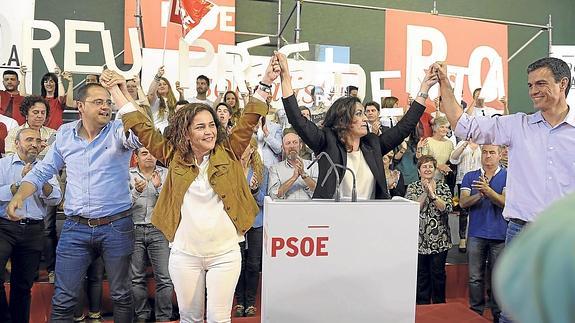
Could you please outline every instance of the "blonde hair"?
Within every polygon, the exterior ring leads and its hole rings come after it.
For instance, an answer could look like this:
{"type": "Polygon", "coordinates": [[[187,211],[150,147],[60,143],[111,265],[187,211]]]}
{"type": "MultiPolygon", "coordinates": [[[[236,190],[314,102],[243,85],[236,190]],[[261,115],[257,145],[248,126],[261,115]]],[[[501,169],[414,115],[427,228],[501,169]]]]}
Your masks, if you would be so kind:
{"type": "Polygon", "coordinates": [[[438,116],[432,120],[432,129],[435,133],[440,126],[445,125],[449,125],[449,123],[448,119],[444,116],[438,116]]]}
{"type": "Polygon", "coordinates": [[[258,183],[262,183],[264,170],[264,166],[260,155],[258,151],[258,144],[256,139],[252,137],[252,139],[251,139],[248,147],[252,148],[254,150],[252,154],[251,155],[249,164],[258,183]]]}
{"type": "Polygon", "coordinates": [[[170,82],[164,77],[159,78],[165,82],[168,87],[167,102],[161,95],[157,94],[159,100],[159,106],[158,117],[161,119],[167,119],[174,113],[176,105],[176,99],[174,94],[170,82]],[[167,112],[167,118],[165,117],[167,112]]]}

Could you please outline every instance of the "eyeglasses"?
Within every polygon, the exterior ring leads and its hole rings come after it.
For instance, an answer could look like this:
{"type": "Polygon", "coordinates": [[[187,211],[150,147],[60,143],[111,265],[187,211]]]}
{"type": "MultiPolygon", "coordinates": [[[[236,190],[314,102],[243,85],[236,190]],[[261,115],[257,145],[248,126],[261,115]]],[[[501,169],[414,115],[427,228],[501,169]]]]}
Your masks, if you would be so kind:
{"type": "Polygon", "coordinates": [[[88,102],[93,104],[97,106],[97,107],[101,107],[105,104],[110,107],[112,108],[115,106],[111,99],[104,100],[102,99],[98,99],[90,101],[87,100],[83,102],[88,102]]]}

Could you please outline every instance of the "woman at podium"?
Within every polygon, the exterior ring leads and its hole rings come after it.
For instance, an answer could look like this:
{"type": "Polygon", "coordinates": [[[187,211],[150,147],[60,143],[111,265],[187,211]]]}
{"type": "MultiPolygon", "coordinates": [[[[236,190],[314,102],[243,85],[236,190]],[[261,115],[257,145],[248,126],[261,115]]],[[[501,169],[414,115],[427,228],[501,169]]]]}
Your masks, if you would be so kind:
{"type": "MultiPolygon", "coordinates": [[[[353,175],[344,169],[350,169],[356,174],[357,198],[362,199],[389,199],[390,195],[386,181],[382,159],[384,155],[401,144],[406,137],[413,131],[425,110],[425,102],[428,96],[428,91],[438,80],[433,69],[428,69],[421,84],[420,91],[403,118],[393,127],[382,134],[378,135],[369,132],[367,119],[363,106],[357,97],[345,96],[336,100],[327,111],[322,129],[301,115],[292,87],[288,64],[286,56],[280,53],[276,53],[281,69],[280,73],[283,98],[283,103],[289,122],[308,147],[312,149],[316,156],[323,152],[327,154],[335,164],[342,165],[335,170],[339,173],[341,196],[345,198],[352,196],[353,184],[353,175]]],[[[313,198],[332,199],[337,189],[335,172],[328,173],[331,164],[327,158],[318,159],[319,167],[318,183],[322,183],[325,177],[330,175],[324,185],[318,185],[314,192],[313,198]]]]}

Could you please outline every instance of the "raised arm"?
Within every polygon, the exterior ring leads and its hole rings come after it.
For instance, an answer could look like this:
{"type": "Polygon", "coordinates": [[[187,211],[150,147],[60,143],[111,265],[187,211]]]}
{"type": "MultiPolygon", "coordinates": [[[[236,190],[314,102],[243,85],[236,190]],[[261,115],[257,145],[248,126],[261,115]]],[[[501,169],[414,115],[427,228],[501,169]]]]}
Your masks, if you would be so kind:
{"type": "Polygon", "coordinates": [[[155,128],[153,123],[144,109],[137,105],[132,97],[129,93],[126,86],[126,80],[119,73],[109,70],[104,70],[100,78],[101,84],[108,89],[116,106],[122,108],[117,112],[121,117],[125,131],[131,130],[138,138],[142,145],[146,147],[154,157],[161,161],[164,165],[168,165],[175,151],[174,147],[170,144],[162,134],[155,128]]]}
{"type": "Polygon", "coordinates": [[[68,87],[66,93],[66,101],[65,103],[67,107],[76,108],[76,103],[74,99],[73,92],[74,84],[72,74],[69,72],[66,71],[62,72],[62,78],[68,81],[68,87]]]}
{"type": "Polygon", "coordinates": [[[323,131],[317,127],[317,125],[303,116],[300,110],[295,96],[293,91],[287,58],[284,54],[276,53],[281,69],[281,74],[280,74],[284,108],[288,121],[302,139],[306,145],[316,153],[320,153],[325,145],[325,135],[323,131]]]}
{"type": "Polygon", "coordinates": [[[385,154],[401,144],[405,138],[406,138],[410,135],[417,125],[421,117],[425,111],[425,103],[429,89],[437,83],[438,79],[432,66],[425,71],[425,76],[421,84],[419,93],[402,119],[394,126],[379,136],[382,153],[385,154]]]}
{"type": "Polygon", "coordinates": [[[141,85],[141,81],[139,75],[137,74],[135,75],[134,75],[133,79],[136,84],[138,93],[138,100],[142,103],[148,106],[150,106],[150,103],[148,99],[146,94],[145,94],[141,85]]]}
{"type": "Polygon", "coordinates": [[[57,66],[56,66],[54,70],[54,74],[57,76],[58,84],[57,83],[58,88],[58,92],[59,96],[64,96],[66,91],[63,84],[62,73],[61,69],[57,66]]]}
{"type": "MultiPolygon", "coordinates": [[[[268,114],[268,107],[265,102],[269,94],[259,88],[258,90],[252,99],[245,108],[237,124],[234,128],[229,138],[230,147],[233,151],[236,157],[239,159],[245,150],[249,142],[253,135],[253,131],[260,118],[268,114]]],[[[267,84],[272,84],[276,80],[280,73],[280,66],[276,57],[272,56],[260,83],[267,84]]]]}
{"type": "Polygon", "coordinates": [[[164,72],[164,68],[162,65],[158,70],[152,81],[148,90],[147,98],[150,103],[154,102],[157,97],[157,91],[159,84],[160,78],[163,76],[164,72]]]}
{"type": "Polygon", "coordinates": [[[447,75],[447,66],[445,62],[438,62],[433,65],[433,69],[436,73],[438,77],[439,81],[440,88],[440,92],[442,99],[442,105],[443,111],[448,119],[451,125],[452,129],[455,129],[458,121],[462,114],[463,114],[463,110],[457,101],[454,95],[453,90],[447,75]]]}
{"type": "Polygon", "coordinates": [[[21,96],[27,96],[26,89],[26,78],[27,68],[25,65],[21,65],[20,68],[20,73],[21,77],[19,87],[18,89],[21,96]]]}

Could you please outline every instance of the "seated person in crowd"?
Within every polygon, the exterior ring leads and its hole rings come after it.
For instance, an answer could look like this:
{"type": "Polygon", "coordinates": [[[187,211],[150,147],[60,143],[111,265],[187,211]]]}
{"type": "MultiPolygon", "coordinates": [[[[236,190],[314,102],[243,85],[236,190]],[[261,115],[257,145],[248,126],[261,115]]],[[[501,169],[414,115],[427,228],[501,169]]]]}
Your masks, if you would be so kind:
{"type": "Polygon", "coordinates": [[[6,145],[5,150],[6,154],[10,154],[15,153],[15,148],[14,143],[16,135],[21,129],[30,128],[39,131],[41,139],[42,139],[40,157],[41,158],[45,155],[46,151],[44,151],[48,141],[57,131],[44,125],[51,112],[50,107],[45,99],[39,96],[28,96],[21,102],[19,113],[25,118],[26,122],[22,125],[11,130],[8,134],[6,140],[6,145]]]}

